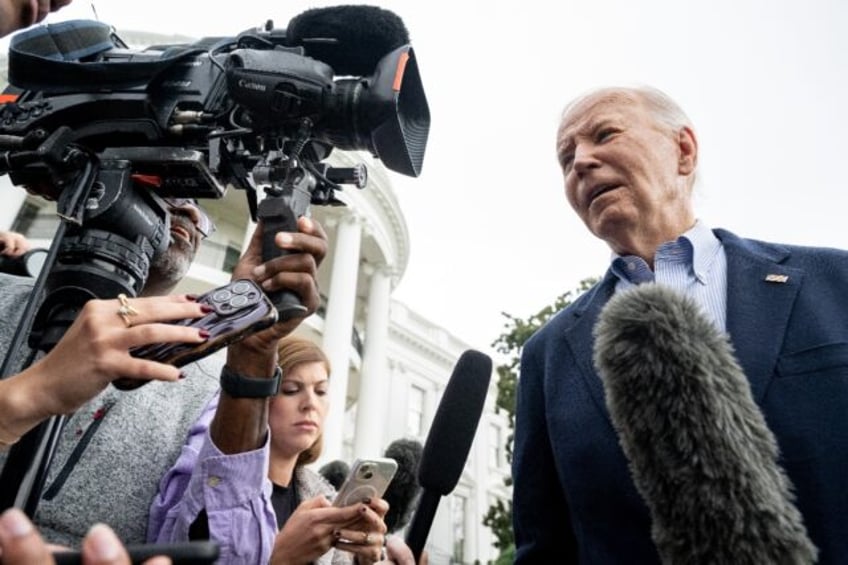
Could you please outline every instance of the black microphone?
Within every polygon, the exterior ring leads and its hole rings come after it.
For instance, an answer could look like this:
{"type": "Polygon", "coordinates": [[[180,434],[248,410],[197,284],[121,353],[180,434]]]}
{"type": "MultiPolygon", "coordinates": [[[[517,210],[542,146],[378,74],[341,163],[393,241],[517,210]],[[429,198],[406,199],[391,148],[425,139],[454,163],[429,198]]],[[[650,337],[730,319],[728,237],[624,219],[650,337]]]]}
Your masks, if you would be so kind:
{"type": "Polygon", "coordinates": [[[326,63],[339,75],[365,76],[372,73],[381,58],[401,46],[410,43],[409,33],[401,18],[392,12],[375,6],[357,5],[344,5],[331,7],[309,9],[291,19],[286,27],[286,44],[303,46],[308,56],[326,63]]]}
{"type": "Polygon", "coordinates": [[[418,473],[418,479],[422,489],[421,497],[406,534],[406,541],[418,564],[441,497],[451,493],[459,480],[474,438],[488,390],[492,369],[492,361],[487,355],[473,350],[467,350],[460,357],[449,380],[438,407],[424,446],[418,473]]]}
{"type": "Polygon", "coordinates": [[[652,519],[652,536],[663,563],[806,564],[816,561],[817,551],[808,536],[800,513],[795,506],[791,482],[778,463],[778,445],[753,399],[746,377],[735,359],[729,339],[714,326],[694,301],[657,284],[645,284],[615,295],[604,308],[595,329],[594,361],[605,387],[606,403],[636,486],[648,506],[652,519]]]}
{"type": "Polygon", "coordinates": [[[385,457],[395,460],[398,465],[396,473],[382,497],[389,505],[389,509],[384,518],[389,534],[404,528],[409,521],[418,496],[421,490],[417,477],[423,450],[422,444],[414,439],[397,439],[389,444],[384,453],[385,457]]]}

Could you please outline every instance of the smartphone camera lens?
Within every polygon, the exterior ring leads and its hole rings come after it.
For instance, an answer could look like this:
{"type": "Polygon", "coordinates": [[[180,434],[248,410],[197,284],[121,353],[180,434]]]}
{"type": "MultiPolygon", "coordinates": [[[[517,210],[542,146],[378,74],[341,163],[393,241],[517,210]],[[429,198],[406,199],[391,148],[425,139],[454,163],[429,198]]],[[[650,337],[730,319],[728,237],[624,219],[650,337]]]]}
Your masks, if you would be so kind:
{"type": "Polygon", "coordinates": [[[244,294],[251,290],[251,286],[249,283],[241,281],[243,282],[238,282],[232,285],[231,289],[234,294],[244,294]]]}
{"type": "Polygon", "coordinates": [[[232,294],[229,290],[224,289],[216,292],[212,295],[212,300],[215,302],[225,302],[231,298],[232,294]]]}
{"type": "Polygon", "coordinates": [[[238,295],[233,297],[230,301],[230,305],[234,308],[241,308],[249,302],[249,297],[242,295],[238,295]]]}

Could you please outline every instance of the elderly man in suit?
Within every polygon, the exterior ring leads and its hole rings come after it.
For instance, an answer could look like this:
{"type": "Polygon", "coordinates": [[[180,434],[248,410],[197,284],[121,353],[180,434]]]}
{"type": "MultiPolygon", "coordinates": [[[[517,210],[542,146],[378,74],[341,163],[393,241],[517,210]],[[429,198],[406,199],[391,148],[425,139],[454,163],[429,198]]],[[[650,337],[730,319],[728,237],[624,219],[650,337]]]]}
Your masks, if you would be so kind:
{"type": "Polygon", "coordinates": [[[591,233],[606,242],[612,251],[611,266],[603,279],[536,333],[524,346],[518,392],[514,454],[514,518],[518,564],[537,563],[635,564],[660,562],[651,537],[651,516],[633,481],[606,408],[602,383],[593,364],[593,329],[602,308],[613,294],[647,281],[670,286],[694,300],[718,329],[728,334],[738,361],[750,383],[751,392],[780,448],[780,464],[792,481],[806,529],[819,551],[819,563],[848,563],[848,418],[848,251],[783,245],[744,239],[722,229],[712,230],[698,219],[691,201],[698,155],[697,139],[689,119],[669,97],[653,88],[612,88],[596,90],[567,105],[557,134],[557,151],[569,203],[591,233]]]}

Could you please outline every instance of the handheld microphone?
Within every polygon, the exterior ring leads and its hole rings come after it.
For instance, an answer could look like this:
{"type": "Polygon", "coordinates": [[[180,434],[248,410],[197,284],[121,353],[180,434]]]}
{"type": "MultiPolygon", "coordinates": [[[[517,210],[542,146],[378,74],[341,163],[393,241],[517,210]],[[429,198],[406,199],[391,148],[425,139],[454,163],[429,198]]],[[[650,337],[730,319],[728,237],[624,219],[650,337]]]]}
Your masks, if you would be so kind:
{"type": "Polygon", "coordinates": [[[322,61],[330,65],[337,75],[363,76],[371,74],[381,58],[401,46],[410,43],[409,34],[401,18],[392,12],[375,6],[357,5],[338,6],[310,9],[292,18],[287,25],[286,40],[287,44],[302,46],[309,57],[322,61]]]}
{"type": "Polygon", "coordinates": [[[420,492],[421,488],[417,480],[418,470],[422,456],[423,448],[422,444],[414,439],[398,439],[389,444],[384,453],[384,457],[390,458],[396,461],[398,465],[397,470],[383,497],[389,505],[389,509],[384,518],[389,534],[404,528],[409,521],[416,499],[420,492]]]}
{"type": "Polygon", "coordinates": [[[460,357],[449,380],[435,415],[423,449],[418,474],[419,483],[422,487],[421,497],[406,534],[406,541],[418,564],[441,497],[450,494],[458,482],[466,461],[482,412],[492,372],[492,361],[487,355],[473,350],[467,350],[460,357]]]}
{"type": "Polygon", "coordinates": [[[657,284],[645,284],[614,296],[605,307],[595,328],[594,361],[605,387],[606,403],[636,486],[649,507],[652,518],[652,536],[663,563],[806,564],[816,561],[817,550],[808,537],[800,512],[795,506],[790,480],[778,463],[778,445],[753,399],[747,379],[735,359],[728,339],[710,322],[694,301],[657,284]]]}

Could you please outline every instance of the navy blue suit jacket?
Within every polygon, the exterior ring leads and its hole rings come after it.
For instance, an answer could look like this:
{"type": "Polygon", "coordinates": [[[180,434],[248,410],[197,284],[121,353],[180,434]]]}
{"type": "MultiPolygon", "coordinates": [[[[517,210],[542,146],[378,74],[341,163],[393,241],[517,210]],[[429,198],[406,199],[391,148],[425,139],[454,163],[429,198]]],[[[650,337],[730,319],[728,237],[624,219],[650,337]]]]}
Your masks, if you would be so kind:
{"type": "MultiPolygon", "coordinates": [[[[751,385],[752,392],[779,444],[782,465],[792,481],[808,533],[820,551],[820,564],[848,563],[848,251],[781,245],[743,239],[723,230],[715,230],[726,251],[728,272],[727,327],[737,358],[751,385]],[[765,280],[771,274],[786,275],[785,283],[765,280]]],[[[605,405],[603,386],[592,363],[592,330],[601,310],[614,291],[616,279],[609,271],[603,280],[551,320],[524,345],[518,391],[514,453],[514,520],[518,563],[642,564],[660,562],[651,538],[649,510],[635,488],[605,405]]]]}

